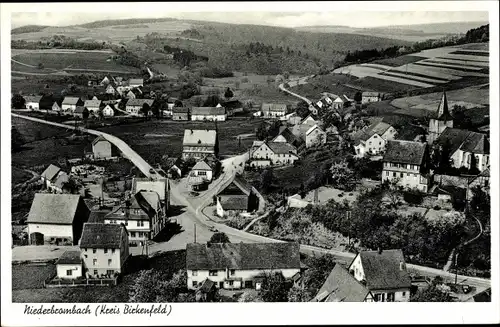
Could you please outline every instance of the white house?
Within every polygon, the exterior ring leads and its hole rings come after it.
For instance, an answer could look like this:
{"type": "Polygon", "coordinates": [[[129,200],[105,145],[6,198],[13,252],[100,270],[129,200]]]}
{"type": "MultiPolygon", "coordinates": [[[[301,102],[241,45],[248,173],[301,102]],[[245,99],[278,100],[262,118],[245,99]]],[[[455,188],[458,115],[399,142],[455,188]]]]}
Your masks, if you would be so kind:
{"type": "Polygon", "coordinates": [[[275,165],[279,166],[284,165],[293,165],[295,161],[299,159],[297,155],[297,149],[293,146],[287,143],[281,142],[263,142],[261,143],[255,143],[250,150],[250,160],[249,165],[253,167],[275,165]]]}
{"type": "Polygon", "coordinates": [[[134,78],[136,79],[130,78],[128,82],[128,86],[131,88],[143,87],[144,85],[144,80],[141,78],[134,78]]]}
{"type": "Polygon", "coordinates": [[[123,272],[123,268],[125,263],[129,257],[129,244],[126,227],[122,225],[117,225],[97,223],[86,223],[83,227],[82,237],[79,243],[82,259],[84,264],[85,274],[86,278],[96,278],[105,276],[109,277],[113,277],[123,272]]]}
{"type": "Polygon", "coordinates": [[[475,156],[476,166],[480,172],[486,170],[490,165],[490,146],[488,138],[486,134],[479,133],[471,131],[452,128],[446,128],[441,134],[435,142],[435,143],[441,147],[447,146],[450,154],[450,159],[454,167],[458,168],[463,167],[470,169],[472,161],[472,156],[475,156]]]}
{"type": "Polygon", "coordinates": [[[222,107],[191,107],[191,120],[194,121],[200,120],[203,121],[225,121],[227,118],[226,108],[222,107]]]}
{"type": "Polygon", "coordinates": [[[387,148],[383,160],[382,181],[394,182],[398,185],[407,188],[416,188],[423,192],[428,192],[430,185],[430,179],[427,174],[426,159],[428,156],[426,144],[417,142],[397,140],[391,140],[387,142],[387,148]]]}
{"type": "Polygon", "coordinates": [[[395,139],[397,132],[394,127],[384,122],[377,122],[372,124],[366,128],[352,134],[352,139],[354,142],[354,148],[356,152],[356,157],[362,157],[368,154],[377,155],[383,153],[385,149],[387,141],[395,139]]]}
{"type": "Polygon", "coordinates": [[[187,244],[186,253],[187,285],[188,289],[196,290],[202,282],[208,279],[216,283],[216,287],[223,289],[253,289],[260,290],[266,274],[281,272],[286,279],[290,279],[300,273],[300,264],[299,243],[221,243],[211,244],[191,243],[187,244]]]}
{"type": "Polygon", "coordinates": [[[65,244],[76,244],[80,238],[83,226],[88,219],[90,212],[87,206],[80,195],[68,194],[58,194],[36,193],[27,219],[28,231],[30,244],[41,245],[47,243],[60,245],[65,244]]]}
{"type": "Polygon", "coordinates": [[[134,116],[139,116],[144,115],[143,108],[148,108],[146,109],[150,110],[154,102],[154,100],[150,99],[129,99],[126,104],[126,112],[134,116]]]}
{"type": "Polygon", "coordinates": [[[163,212],[167,213],[169,206],[170,195],[169,184],[168,179],[164,178],[158,178],[154,180],[147,178],[140,178],[134,177],[132,180],[132,185],[131,190],[132,194],[136,194],[140,191],[146,191],[153,192],[157,193],[160,199],[160,202],[163,208],[163,212]]]}
{"type": "Polygon", "coordinates": [[[362,282],[373,295],[375,302],[409,302],[410,298],[411,279],[406,267],[405,261],[402,250],[396,250],[362,251],[358,253],[349,266],[348,270],[358,281],[362,282]]]}
{"type": "Polygon", "coordinates": [[[114,87],[110,84],[106,87],[105,93],[108,94],[110,94],[115,95],[116,93],[116,91],[114,87]]]}
{"type": "Polygon", "coordinates": [[[40,101],[42,98],[42,96],[24,96],[25,104],[25,108],[28,109],[36,110],[40,110],[40,101]]]}
{"type": "Polygon", "coordinates": [[[229,182],[219,190],[217,195],[216,212],[219,217],[223,217],[230,213],[236,213],[260,211],[264,210],[266,201],[258,191],[239,174],[235,174],[229,182]]]}
{"type": "Polygon", "coordinates": [[[98,115],[102,101],[97,99],[94,99],[90,100],[86,100],[84,103],[84,107],[88,109],[89,113],[94,115],[98,115]]]}
{"type": "Polygon", "coordinates": [[[204,179],[209,182],[212,181],[213,176],[213,172],[212,167],[211,167],[203,160],[199,160],[192,169],[191,172],[192,175],[197,177],[200,176],[204,179]]]}
{"type": "Polygon", "coordinates": [[[103,116],[106,117],[113,117],[115,113],[114,105],[110,104],[107,104],[103,109],[103,116]]]}
{"type": "Polygon", "coordinates": [[[277,118],[285,116],[287,111],[287,108],[286,104],[267,103],[263,103],[261,109],[262,114],[264,118],[277,118]]]}
{"type": "Polygon", "coordinates": [[[362,102],[363,104],[373,102],[377,102],[382,100],[383,98],[383,94],[378,92],[363,92],[362,95],[362,102]]]}
{"type": "Polygon", "coordinates": [[[62,101],[54,101],[53,105],[52,106],[52,110],[56,112],[61,112],[62,110],[62,101]]]}
{"type": "Polygon", "coordinates": [[[308,129],[305,134],[305,140],[306,148],[308,148],[317,145],[322,145],[326,144],[327,138],[326,132],[321,129],[317,124],[315,124],[308,129]]]}
{"type": "Polygon", "coordinates": [[[94,159],[104,159],[111,158],[112,156],[112,148],[111,143],[102,136],[99,136],[93,140],[92,143],[92,147],[93,155],[94,159]]]}
{"type": "Polygon", "coordinates": [[[50,188],[55,181],[58,175],[61,171],[61,168],[58,167],[52,164],[50,164],[44,171],[41,175],[41,180],[44,185],[46,188],[50,188]]]}
{"type": "Polygon", "coordinates": [[[81,256],[81,251],[76,251],[69,250],[64,252],[62,256],[56,261],[56,269],[57,277],[63,279],[75,279],[83,277],[83,268],[81,256]]]}
{"type": "Polygon", "coordinates": [[[101,82],[100,83],[101,86],[108,85],[110,82],[110,78],[109,80],[108,76],[105,76],[101,82]]]}
{"type": "Polygon", "coordinates": [[[215,130],[194,130],[186,129],[184,132],[183,142],[183,146],[182,159],[186,160],[191,157],[200,160],[212,155],[216,157],[218,156],[219,146],[217,131],[215,130]]]}
{"type": "Polygon", "coordinates": [[[72,114],[75,112],[76,108],[84,105],[84,103],[80,98],[76,97],[65,97],[62,103],[62,110],[63,112],[68,114],[72,114]]]}

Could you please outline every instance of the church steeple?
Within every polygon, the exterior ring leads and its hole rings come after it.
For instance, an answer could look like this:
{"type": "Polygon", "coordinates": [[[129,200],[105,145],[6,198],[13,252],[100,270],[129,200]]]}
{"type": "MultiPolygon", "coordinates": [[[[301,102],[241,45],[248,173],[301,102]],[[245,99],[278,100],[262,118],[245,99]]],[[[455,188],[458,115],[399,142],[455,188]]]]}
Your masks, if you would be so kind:
{"type": "Polygon", "coordinates": [[[439,120],[448,121],[453,119],[453,118],[449,112],[448,103],[446,93],[444,90],[443,93],[439,106],[438,105],[437,118],[439,120]]]}

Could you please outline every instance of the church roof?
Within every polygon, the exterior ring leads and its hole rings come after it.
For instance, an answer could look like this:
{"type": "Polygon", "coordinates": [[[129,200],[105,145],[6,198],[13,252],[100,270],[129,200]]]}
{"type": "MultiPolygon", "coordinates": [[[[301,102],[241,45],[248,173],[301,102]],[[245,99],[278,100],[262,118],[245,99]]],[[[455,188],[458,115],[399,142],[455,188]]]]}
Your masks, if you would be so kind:
{"type": "Polygon", "coordinates": [[[453,118],[450,113],[449,110],[448,103],[447,99],[446,92],[443,92],[443,94],[440,103],[438,107],[437,114],[437,119],[445,121],[453,120],[453,118]]]}

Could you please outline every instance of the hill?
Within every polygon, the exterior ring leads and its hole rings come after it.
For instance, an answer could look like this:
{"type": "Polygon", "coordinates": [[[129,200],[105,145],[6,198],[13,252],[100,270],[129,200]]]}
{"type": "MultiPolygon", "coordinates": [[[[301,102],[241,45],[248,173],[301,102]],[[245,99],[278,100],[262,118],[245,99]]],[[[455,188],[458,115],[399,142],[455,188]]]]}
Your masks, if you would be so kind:
{"type": "Polygon", "coordinates": [[[172,18],[160,18],[156,19],[152,18],[144,18],[140,19],[126,19],[106,20],[102,20],[78,25],[74,25],[78,27],[89,28],[98,28],[114,26],[130,25],[134,25],[152,23],[157,23],[175,21],[178,19],[172,18]]]}
{"type": "Polygon", "coordinates": [[[25,25],[27,26],[23,26],[15,28],[11,30],[11,34],[15,35],[16,34],[30,33],[42,31],[49,26],[39,25],[25,25]]]}

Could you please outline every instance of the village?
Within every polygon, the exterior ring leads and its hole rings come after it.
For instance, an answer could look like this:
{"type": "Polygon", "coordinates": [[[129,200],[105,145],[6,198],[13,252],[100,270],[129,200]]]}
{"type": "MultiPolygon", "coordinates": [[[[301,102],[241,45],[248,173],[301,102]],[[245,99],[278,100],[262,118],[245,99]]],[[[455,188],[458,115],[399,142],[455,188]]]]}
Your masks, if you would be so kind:
{"type": "MultiPolygon", "coordinates": [[[[456,90],[440,90],[427,117],[387,119],[380,115],[395,95],[361,88],[351,92],[339,92],[334,83],[328,92],[317,91],[314,98],[301,92],[317,75],[303,77],[277,76],[274,87],[291,101],[270,98],[250,104],[237,98],[235,90],[228,86],[197,105],[168,93],[145,91],[149,82],[142,77],[105,74],[98,79],[89,80],[87,86],[94,89],[92,96],[65,96],[12,94],[12,118],[60,130],[85,150],[74,150],[74,156],[33,168],[32,178],[15,186],[20,200],[24,191],[34,193],[33,200],[24,205],[30,210],[13,218],[12,265],[18,279],[41,275],[32,289],[22,289],[24,298],[29,298],[32,291],[47,294],[53,290],[80,289],[114,299],[110,293],[121,294],[130,302],[478,302],[491,301],[490,270],[481,247],[473,246],[490,233],[490,138],[488,130],[463,125],[463,109],[454,98],[456,90]],[[168,152],[160,153],[147,139],[158,138],[168,152]],[[154,155],[142,158],[148,150],[154,155]]],[[[342,73],[330,73],[343,79],[342,73]]]]}

